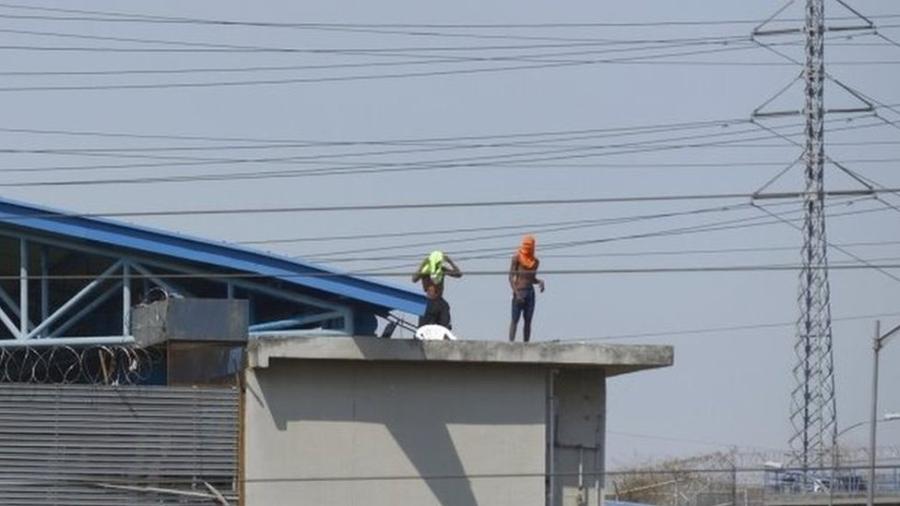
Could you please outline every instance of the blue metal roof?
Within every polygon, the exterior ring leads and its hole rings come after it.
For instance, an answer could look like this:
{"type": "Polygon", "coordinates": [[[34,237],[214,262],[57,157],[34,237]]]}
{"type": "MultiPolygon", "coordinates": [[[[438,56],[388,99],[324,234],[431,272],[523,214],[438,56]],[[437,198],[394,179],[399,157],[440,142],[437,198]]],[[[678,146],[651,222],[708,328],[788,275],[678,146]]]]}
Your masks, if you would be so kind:
{"type": "Polygon", "coordinates": [[[354,276],[308,263],[246,248],[103,219],[76,216],[62,211],[0,198],[0,222],[22,229],[52,234],[78,241],[87,241],[150,254],[270,277],[298,287],[313,289],[387,309],[394,309],[413,314],[423,314],[426,302],[425,297],[420,293],[354,276]]]}

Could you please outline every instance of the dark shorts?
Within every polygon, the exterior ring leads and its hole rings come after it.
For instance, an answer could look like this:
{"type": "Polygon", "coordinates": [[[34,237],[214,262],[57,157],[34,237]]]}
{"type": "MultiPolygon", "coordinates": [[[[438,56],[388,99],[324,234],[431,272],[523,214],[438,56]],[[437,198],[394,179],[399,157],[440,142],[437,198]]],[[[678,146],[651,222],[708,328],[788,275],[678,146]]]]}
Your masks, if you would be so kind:
{"type": "Polygon", "coordinates": [[[442,326],[451,330],[450,306],[442,297],[437,299],[428,299],[424,315],[419,320],[419,326],[434,324],[442,326]]]}
{"type": "Polygon", "coordinates": [[[534,313],[535,305],[535,294],[534,289],[518,290],[514,296],[513,295],[511,306],[511,315],[514,322],[518,321],[520,315],[524,315],[525,321],[530,322],[534,313]]]}

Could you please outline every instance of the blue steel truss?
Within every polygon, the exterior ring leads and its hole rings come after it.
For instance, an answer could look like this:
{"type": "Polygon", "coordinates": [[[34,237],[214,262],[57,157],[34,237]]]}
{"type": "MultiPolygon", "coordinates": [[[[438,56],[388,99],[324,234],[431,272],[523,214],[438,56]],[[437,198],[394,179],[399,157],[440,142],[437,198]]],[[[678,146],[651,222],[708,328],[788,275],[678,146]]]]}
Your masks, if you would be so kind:
{"type": "Polygon", "coordinates": [[[374,316],[385,316],[392,310],[421,315],[426,301],[419,293],[333,271],[323,267],[252,250],[94,218],[89,218],[0,199],[0,242],[6,252],[0,270],[0,320],[0,346],[26,346],[131,343],[130,308],[156,289],[177,297],[249,298],[252,303],[250,334],[303,334],[311,329],[348,334],[374,332],[374,316]]]}

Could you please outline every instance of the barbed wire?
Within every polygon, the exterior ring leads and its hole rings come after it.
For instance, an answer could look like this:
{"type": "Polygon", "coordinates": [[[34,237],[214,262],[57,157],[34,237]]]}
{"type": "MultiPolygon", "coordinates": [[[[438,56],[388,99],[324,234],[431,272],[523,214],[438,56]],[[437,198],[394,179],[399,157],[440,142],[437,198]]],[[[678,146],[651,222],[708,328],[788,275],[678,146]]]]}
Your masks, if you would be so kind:
{"type": "Polygon", "coordinates": [[[130,345],[94,345],[77,347],[67,346],[7,348],[0,348],[0,383],[100,384],[113,385],[131,385],[143,383],[148,379],[156,364],[162,361],[162,351],[130,345]]]}

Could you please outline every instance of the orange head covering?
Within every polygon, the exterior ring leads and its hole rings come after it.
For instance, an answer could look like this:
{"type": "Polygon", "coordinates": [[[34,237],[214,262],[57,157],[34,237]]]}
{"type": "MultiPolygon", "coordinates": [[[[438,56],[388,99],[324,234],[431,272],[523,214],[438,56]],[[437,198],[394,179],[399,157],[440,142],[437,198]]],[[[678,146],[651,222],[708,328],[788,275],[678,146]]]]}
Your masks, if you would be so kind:
{"type": "Polygon", "coordinates": [[[518,263],[523,267],[527,269],[531,269],[535,267],[537,260],[535,256],[535,238],[531,235],[525,235],[522,240],[521,245],[518,251],[518,263]]]}

